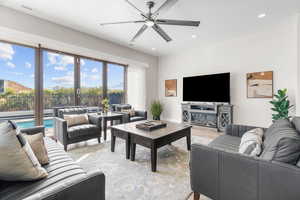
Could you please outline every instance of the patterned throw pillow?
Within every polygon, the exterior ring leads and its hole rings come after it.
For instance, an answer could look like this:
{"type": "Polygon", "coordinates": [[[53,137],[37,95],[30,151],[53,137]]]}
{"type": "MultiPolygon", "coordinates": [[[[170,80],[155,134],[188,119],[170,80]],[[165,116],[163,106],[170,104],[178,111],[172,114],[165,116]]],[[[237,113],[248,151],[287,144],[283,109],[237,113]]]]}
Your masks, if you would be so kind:
{"type": "Polygon", "coordinates": [[[64,115],[64,118],[67,122],[68,127],[74,126],[77,125],[88,124],[89,122],[88,115],[86,114],[75,114],[73,115],[64,115]]]}
{"type": "Polygon", "coordinates": [[[254,156],[258,156],[261,154],[262,150],[262,146],[263,142],[262,140],[264,132],[263,129],[259,128],[258,128],[247,131],[243,136],[242,135],[241,142],[239,148],[239,153],[247,155],[254,157],[254,156]]]}
{"type": "Polygon", "coordinates": [[[33,152],[28,142],[24,136],[20,133],[15,124],[9,121],[0,123],[0,161],[1,159],[0,166],[0,180],[11,181],[28,181],[37,180],[45,177],[48,175],[45,169],[41,166],[33,152]]]}
{"type": "Polygon", "coordinates": [[[30,145],[34,153],[41,165],[45,165],[49,163],[48,153],[44,143],[44,137],[43,133],[36,133],[38,134],[30,135],[24,134],[22,135],[26,138],[30,145]]]}

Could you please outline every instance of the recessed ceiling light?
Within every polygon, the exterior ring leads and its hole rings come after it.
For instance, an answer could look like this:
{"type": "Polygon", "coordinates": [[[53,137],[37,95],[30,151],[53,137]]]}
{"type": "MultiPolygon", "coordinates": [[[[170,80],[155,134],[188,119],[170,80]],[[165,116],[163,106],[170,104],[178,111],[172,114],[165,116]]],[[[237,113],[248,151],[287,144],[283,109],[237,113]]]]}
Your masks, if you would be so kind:
{"type": "Polygon", "coordinates": [[[31,10],[34,10],[30,7],[23,5],[21,5],[21,7],[27,10],[33,11],[31,10]]]}
{"type": "Polygon", "coordinates": [[[152,50],[155,51],[157,49],[153,47],[152,50]]]}
{"type": "Polygon", "coordinates": [[[263,18],[267,16],[265,15],[267,14],[264,13],[260,14],[257,16],[259,18],[263,18]]]}
{"type": "Polygon", "coordinates": [[[192,37],[193,38],[197,38],[197,35],[193,34],[192,37]]]}

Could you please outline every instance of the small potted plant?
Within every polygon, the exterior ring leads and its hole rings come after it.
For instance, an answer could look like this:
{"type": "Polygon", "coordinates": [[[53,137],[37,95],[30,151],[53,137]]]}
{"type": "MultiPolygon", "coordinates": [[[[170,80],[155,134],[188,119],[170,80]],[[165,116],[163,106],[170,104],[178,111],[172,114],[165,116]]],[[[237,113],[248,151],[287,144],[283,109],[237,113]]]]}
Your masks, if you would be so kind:
{"type": "Polygon", "coordinates": [[[153,120],[160,120],[160,116],[163,111],[163,106],[161,102],[157,100],[155,102],[154,100],[151,104],[151,113],[153,117],[153,120]]]}
{"type": "Polygon", "coordinates": [[[104,112],[106,114],[109,110],[109,99],[108,98],[104,98],[101,102],[103,110],[103,114],[104,112]]]}
{"type": "Polygon", "coordinates": [[[288,119],[290,118],[289,113],[290,108],[294,107],[292,106],[294,105],[290,105],[290,101],[288,99],[287,93],[287,89],[282,89],[278,90],[277,94],[273,95],[276,97],[271,101],[270,102],[273,106],[272,111],[276,112],[272,115],[273,122],[274,121],[281,119],[288,119]]]}

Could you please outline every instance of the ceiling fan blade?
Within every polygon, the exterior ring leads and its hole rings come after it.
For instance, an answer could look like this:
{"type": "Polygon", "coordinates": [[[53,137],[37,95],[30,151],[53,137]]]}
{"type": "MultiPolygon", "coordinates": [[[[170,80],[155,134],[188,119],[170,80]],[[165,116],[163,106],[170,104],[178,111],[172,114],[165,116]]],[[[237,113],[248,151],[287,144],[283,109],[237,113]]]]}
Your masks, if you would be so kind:
{"type": "Polygon", "coordinates": [[[167,42],[170,42],[172,40],[168,35],[161,27],[156,24],[151,27],[167,42]]]}
{"type": "Polygon", "coordinates": [[[129,0],[125,0],[125,2],[126,2],[132,7],[138,11],[143,17],[148,18],[144,12],[138,8],[131,2],[129,0]]]}
{"type": "Polygon", "coordinates": [[[153,14],[155,16],[156,16],[168,10],[176,4],[178,0],[167,0],[161,5],[162,6],[158,8],[153,14]]]}
{"type": "Polygon", "coordinates": [[[148,27],[145,23],[139,30],[136,34],[131,40],[131,42],[133,42],[145,31],[148,27]]]}
{"type": "Polygon", "coordinates": [[[99,25],[109,25],[120,24],[135,23],[145,23],[145,21],[123,21],[121,22],[116,22],[102,23],[99,25]]]}
{"type": "Polygon", "coordinates": [[[200,21],[193,21],[181,20],[177,20],[163,19],[160,19],[156,20],[156,22],[157,24],[170,25],[187,26],[193,26],[198,27],[200,25],[200,21]]]}

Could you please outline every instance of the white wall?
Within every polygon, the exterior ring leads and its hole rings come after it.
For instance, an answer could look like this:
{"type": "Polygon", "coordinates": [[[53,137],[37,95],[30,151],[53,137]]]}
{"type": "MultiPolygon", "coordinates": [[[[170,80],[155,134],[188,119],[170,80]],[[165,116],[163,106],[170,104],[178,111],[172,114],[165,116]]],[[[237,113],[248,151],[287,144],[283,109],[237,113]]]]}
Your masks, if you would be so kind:
{"type": "Polygon", "coordinates": [[[134,109],[139,110],[144,109],[146,106],[146,85],[145,80],[146,76],[146,72],[145,68],[133,66],[132,64],[132,66],[128,68],[128,92],[127,90],[128,102],[132,105],[134,109]]]}
{"type": "MultiPolygon", "coordinates": [[[[231,102],[234,106],[234,123],[238,123],[261,126],[268,126],[271,122],[271,115],[269,99],[247,99],[246,94],[246,73],[251,72],[267,71],[271,70],[274,71],[274,91],[280,88],[287,88],[291,100],[293,104],[296,102],[296,94],[298,93],[297,64],[298,49],[297,38],[297,16],[290,16],[274,25],[270,26],[266,26],[264,30],[259,30],[254,34],[248,35],[218,44],[210,47],[203,50],[201,47],[189,50],[184,50],[184,53],[160,58],[159,65],[159,97],[164,104],[165,108],[163,115],[164,119],[176,121],[181,121],[182,86],[182,77],[187,76],[227,72],[231,73],[231,102]],[[164,97],[164,80],[178,78],[178,97],[164,97]]],[[[201,86],[195,86],[195,92],[201,92],[201,86]]]]}
{"type": "MultiPolygon", "coordinates": [[[[145,91],[136,90],[134,95],[139,96],[142,91],[145,94],[142,100],[145,103],[137,103],[141,106],[148,107],[148,106],[152,100],[157,98],[157,78],[158,58],[141,52],[136,51],[130,48],[123,46],[83,33],[71,29],[45,20],[22,13],[5,7],[0,7],[0,40],[7,40],[33,45],[43,44],[42,46],[72,53],[99,58],[121,63],[128,64],[129,66],[142,67],[146,72],[144,77],[145,91]]],[[[133,103],[134,103],[138,100],[135,99],[133,103]]]]}

